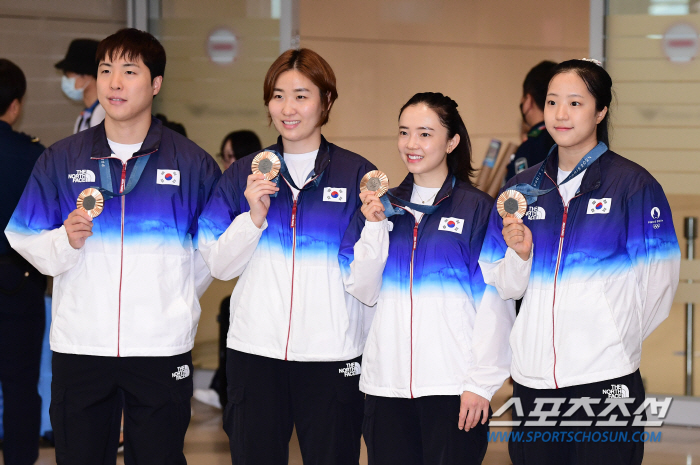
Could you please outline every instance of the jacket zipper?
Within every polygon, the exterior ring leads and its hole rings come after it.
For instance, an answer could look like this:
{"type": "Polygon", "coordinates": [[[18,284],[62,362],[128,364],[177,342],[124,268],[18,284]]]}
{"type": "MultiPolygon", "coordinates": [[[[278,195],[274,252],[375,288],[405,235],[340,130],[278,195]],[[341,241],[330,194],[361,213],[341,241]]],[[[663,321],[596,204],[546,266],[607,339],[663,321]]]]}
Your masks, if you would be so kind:
{"type": "MultiPolygon", "coordinates": [[[[293,304],[294,282],[295,261],[296,243],[296,234],[297,216],[298,200],[301,190],[294,197],[293,202],[290,226],[292,230],[293,236],[292,263],[291,289],[288,331],[285,352],[285,360],[288,360],[288,349],[290,340],[293,304]]],[[[309,183],[314,181],[318,176],[318,175],[306,181],[301,189],[302,189],[309,183]]],[[[284,177],[282,177],[288,185],[291,190],[291,187],[284,177]]]]}
{"type": "MultiPolygon", "coordinates": [[[[125,203],[125,196],[121,196],[121,234],[120,257],[120,274],[118,316],[118,329],[117,352],[117,357],[120,357],[120,335],[121,313],[122,288],[123,274],[123,263],[124,241],[124,225],[125,203]]],[[[122,162],[122,169],[119,194],[123,192],[125,188],[126,170],[127,162],[122,162]]]]}
{"type": "MultiPolygon", "coordinates": [[[[409,291],[411,308],[410,309],[410,362],[409,389],[411,398],[414,398],[412,390],[412,379],[413,357],[413,342],[412,338],[413,334],[413,274],[415,251],[417,247],[417,238],[420,221],[416,220],[413,229],[413,241],[410,264],[410,272],[409,291]]],[[[415,215],[411,210],[395,204],[391,204],[396,207],[400,208],[411,214],[415,217],[415,215]]],[[[436,206],[448,197],[446,196],[434,203],[433,206],[436,206]]]]}
{"type": "MultiPolygon", "coordinates": [[[[566,228],[566,224],[568,217],[568,210],[571,200],[572,200],[582,195],[578,194],[571,198],[567,204],[564,204],[564,210],[561,227],[556,265],[555,270],[552,311],[552,345],[554,357],[553,373],[553,377],[555,384],[555,388],[558,389],[558,385],[556,377],[556,352],[554,332],[555,328],[555,314],[556,290],[558,279],[558,272],[560,264],[566,228]]],[[[557,186],[557,190],[562,200],[562,203],[564,203],[563,197],[559,191],[557,184],[553,181],[549,175],[546,176],[557,186]]]]}

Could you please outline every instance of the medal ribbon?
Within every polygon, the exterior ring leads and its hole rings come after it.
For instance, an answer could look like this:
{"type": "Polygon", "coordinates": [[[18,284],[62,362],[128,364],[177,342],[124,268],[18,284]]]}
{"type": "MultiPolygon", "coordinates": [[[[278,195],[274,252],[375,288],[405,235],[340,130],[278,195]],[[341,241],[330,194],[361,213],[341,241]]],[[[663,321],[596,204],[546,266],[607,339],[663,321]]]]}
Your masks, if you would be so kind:
{"type": "MultiPolygon", "coordinates": [[[[406,211],[401,208],[395,208],[392,202],[396,204],[400,207],[410,208],[410,209],[426,214],[432,214],[436,212],[438,208],[438,205],[425,205],[413,203],[399,198],[392,195],[390,191],[387,191],[387,194],[381,197],[380,200],[385,209],[384,213],[387,218],[396,215],[403,215],[406,211]],[[388,200],[390,196],[391,200],[388,200]]],[[[452,182],[453,189],[457,179],[453,176],[452,182]]]]}
{"type": "Polygon", "coordinates": [[[137,184],[141,176],[151,154],[147,154],[137,158],[136,163],[128,180],[125,190],[121,193],[116,193],[112,191],[113,187],[111,174],[108,159],[99,159],[100,178],[102,187],[95,187],[103,196],[105,200],[111,199],[111,198],[125,195],[132,191],[137,184]]]}
{"type": "MultiPolygon", "coordinates": [[[[284,177],[284,179],[288,182],[290,186],[299,191],[310,189],[312,187],[317,187],[320,181],[321,176],[317,177],[311,184],[306,184],[301,188],[297,187],[293,180],[282,155],[278,152],[274,150],[266,150],[273,153],[279,158],[280,164],[280,175],[271,180],[279,187],[280,177],[284,177]]],[[[312,169],[305,181],[307,181],[312,178],[316,176],[314,170],[312,169]]],[[[277,197],[278,192],[273,193],[270,197],[277,197]]]]}
{"type": "Polygon", "coordinates": [[[545,168],[548,160],[552,152],[557,148],[556,144],[551,148],[547,156],[530,184],[525,183],[521,183],[511,187],[508,189],[517,191],[525,196],[528,206],[536,201],[538,196],[544,195],[574,178],[586,169],[603,154],[608,150],[607,144],[600,142],[580,160],[574,169],[561,183],[557,184],[552,188],[544,190],[540,189],[541,184],[545,174],[545,168]]]}

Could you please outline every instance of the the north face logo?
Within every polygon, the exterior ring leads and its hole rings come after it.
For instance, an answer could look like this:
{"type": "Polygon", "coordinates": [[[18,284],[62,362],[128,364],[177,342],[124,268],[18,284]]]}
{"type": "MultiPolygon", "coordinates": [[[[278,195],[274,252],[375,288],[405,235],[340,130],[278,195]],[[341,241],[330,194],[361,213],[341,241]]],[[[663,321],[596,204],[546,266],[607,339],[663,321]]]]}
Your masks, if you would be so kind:
{"type": "Polygon", "coordinates": [[[605,394],[610,398],[629,398],[629,390],[627,386],[623,384],[619,384],[617,385],[612,385],[610,389],[603,389],[603,394],[605,394]]]}
{"type": "Polygon", "coordinates": [[[339,373],[342,373],[346,377],[356,376],[361,374],[361,365],[357,362],[353,362],[349,363],[346,363],[346,368],[343,368],[339,369],[339,373]]]}
{"type": "Polygon", "coordinates": [[[537,206],[530,206],[528,210],[525,215],[530,220],[544,220],[546,215],[545,209],[541,207],[537,206]]]}
{"type": "Polygon", "coordinates": [[[190,375],[190,370],[188,365],[186,365],[178,367],[176,372],[172,373],[172,377],[177,379],[175,380],[180,380],[186,378],[190,375]]]}
{"type": "Polygon", "coordinates": [[[76,170],[76,174],[69,174],[68,176],[74,183],[91,182],[95,182],[95,173],[90,170],[76,170]]]}

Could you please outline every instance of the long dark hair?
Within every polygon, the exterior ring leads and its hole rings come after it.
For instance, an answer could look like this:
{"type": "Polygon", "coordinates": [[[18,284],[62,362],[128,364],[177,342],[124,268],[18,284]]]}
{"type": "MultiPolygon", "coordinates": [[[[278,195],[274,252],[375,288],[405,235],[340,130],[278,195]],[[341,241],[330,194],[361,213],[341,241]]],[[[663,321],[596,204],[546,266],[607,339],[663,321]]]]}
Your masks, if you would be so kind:
{"type": "Polygon", "coordinates": [[[436,113],[441,123],[447,130],[449,139],[453,138],[455,134],[459,134],[460,140],[457,146],[454,150],[447,155],[447,163],[448,167],[457,178],[472,185],[471,176],[473,172],[471,161],[471,145],[469,136],[465,125],[457,109],[457,103],[450,98],[440,93],[426,92],[416,94],[400,109],[399,118],[405,109],[410,106],[420,104],[425,104],[436,113]]]}
{"type": "Polygon", "coordinates": [[[552,72],[552,80],[556,75],[568,72],[575,72],[583,81],[596,102],[596,111],[600,112],[606,107],[608,108],[606,115],[597,126],[597,139],[609,146],[610,132],[610,116],[611,112],[610,107],[613,98],[612,81],[610,76],[604,68],[594,62],[580,59],[575,59],[563,62],[556,66],[552,72]]]}

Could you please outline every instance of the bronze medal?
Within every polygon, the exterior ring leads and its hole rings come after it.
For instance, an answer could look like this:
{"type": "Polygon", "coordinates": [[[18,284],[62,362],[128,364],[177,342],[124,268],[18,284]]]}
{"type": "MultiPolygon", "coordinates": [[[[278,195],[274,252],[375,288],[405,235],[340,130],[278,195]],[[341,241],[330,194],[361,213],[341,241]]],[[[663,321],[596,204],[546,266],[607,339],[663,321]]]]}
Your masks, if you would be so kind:
{"type": "Polygon", "coordinates": [[[510,189],[505,191],[498,197],[496,205],[499,215],[504,219],[507,215],[511,215],[519,219],[520,219],[525,215],[527,208],[527,202],[524,196],[520,192],[510,189]]]}
{"type": "Polygon", "coordinates": [[[93,218],[99,216],[104,207],[104,199],[100,191],[94,188],[89,188],[82,191],[79,195],[77,201],[77,209],[84,211],[93,218]]]}
{"type": "Polygon", "coordinates": [[[386,174],[378,170],[374,170],[365,174],[361,180],[360,185],[360,192],[369,191],[374,191],[378,198],[386,193],[389,187],[389,181],[386,174]]]}
{"type": "Polygon", "coordinates": [[[263,174],[268,181],[274,179],[279,173],[281,166],[280,160],[275,153],[268,151],[263,151],[254,157],[251,166],[252,173],[257,174],[263,174]]]}

